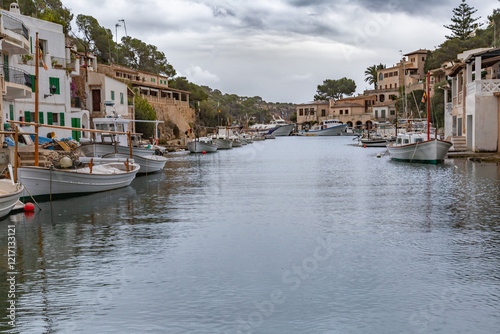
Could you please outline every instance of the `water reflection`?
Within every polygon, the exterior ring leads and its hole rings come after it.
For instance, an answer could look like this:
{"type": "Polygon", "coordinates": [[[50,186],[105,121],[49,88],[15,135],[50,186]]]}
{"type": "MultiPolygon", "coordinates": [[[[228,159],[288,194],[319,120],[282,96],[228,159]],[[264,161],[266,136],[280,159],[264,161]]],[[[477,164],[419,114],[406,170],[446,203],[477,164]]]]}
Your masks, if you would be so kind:
{"type": "MultiPolygon", "coordinates": [[[[350,138],[280,138],[214,154],[198,155],[182,153],[170,154],[164,172],[137,177],[130,187],[110,192],[41,203],[42,211],[30,216],[23,213],[12,215],[1,222],[0,245],[5,255],[6,224],[16,223],[19,268],[18,329],[24,333],[63,333],[186,332],[236,333],[239,327],[256,319],[251,328],[254,333],[383,332],[492,332],[497,318],[500,246],[499,236],[500,176],[497,165],[448,160],[439,166],[396,163],[387,158],[377,159],[376,154],[385,150],[352,147],[350,138]],[[260,312],[257,305],[269,300],[274,290],[280,290],[287,302],[274,304],[272,312],[260,312]],[[329,240],[333,252],[322,261],[311,262],[319,240],[329,240]]],[[[0,296],[6,296],[5,276],[0,278],[0,296]]]]}

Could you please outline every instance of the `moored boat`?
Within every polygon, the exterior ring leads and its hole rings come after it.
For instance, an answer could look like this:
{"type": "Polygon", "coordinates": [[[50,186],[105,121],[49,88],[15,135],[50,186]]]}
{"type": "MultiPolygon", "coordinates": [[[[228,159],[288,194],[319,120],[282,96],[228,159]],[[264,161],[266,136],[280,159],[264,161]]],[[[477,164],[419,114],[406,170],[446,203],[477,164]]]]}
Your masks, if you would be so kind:
{"type": "Polygon", "coordinates": [[[5,216],[9,214],[19,200],[24,190],[23,185],[19,183],[15,183],[9,179],[0,179],[0,218],[5,216]]]}
{"type": "Polygon", "coordinates": [[[206,152],[204,153],[216,152],[218,148],[217,145],[207,141],[202,141],[198,139],[188,143],[187,145],[188,149],[191,153],[201,153],[206,152]]]}
{"type": "Polygon", "coordinates": [[[129,185],[135,177],[140,168],[139,164],[130,162],[126,163],[118,162],[114,162],[97,165],[90,165],[80,168],[62,168],[58,169],[46,167],[39,167],[33,166],[19,167],[17,170],[19,180],[26,188],[22,195],[22,199],[31,196],[60,195],[63,194],[81,194],[106,191],[121,188],[129,185]]]}
{"type": "MultiPolygon", "coordinates": [[[[167,161],[167,157],[157,155],[143,156],[133,154],[133,158],[134,162],[138,163],[140,167],[138,174],[147,174],[162,171],[167,161]]],[[[103,156],[103,158],[120,158],[125,159],[129,158],[129,154],[119,153],[111,153],[103,156]]]]}
{"type": "Polygon", "coordinates": [[[387,146],[391,159],[400,161],[413,162],[428,163],[435,164],[443,161],[453,143],[447,141],[441,140],[435,138],[426,140],[427,134],[423,133],[414,133],[410,132],[403,134],[399,134],[395,143],[389,144],[387,146]]]}
{"type": "Polygon", "coordinates": [[[324,120],[319,124],[313,126],[307,130],[300,130],[297,135],[304,136],[340,136],[343,131],[347,128],[348,124],[343,124],[337,121],[338,120],[324,120]]]}

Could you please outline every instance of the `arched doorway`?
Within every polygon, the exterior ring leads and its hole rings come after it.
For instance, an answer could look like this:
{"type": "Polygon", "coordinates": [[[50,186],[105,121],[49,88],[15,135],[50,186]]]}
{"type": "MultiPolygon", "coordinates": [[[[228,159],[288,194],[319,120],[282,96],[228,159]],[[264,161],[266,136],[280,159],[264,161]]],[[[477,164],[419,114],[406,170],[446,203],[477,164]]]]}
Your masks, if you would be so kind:
{"type": "MultiPolygon", "coordinates": [[[[83,113],[82,118],[82,128],[90,129],[90,125],[88,113],[83,113]]],[[[82,131],[82,137],[87,138],[89,133],[85,131],[82,131]]]]}
{"type": "Polygon", "coordinates": [[[356,128],[358,128],[358,129],[362,128],[362,122],[361,121],[357,121],[356,124],[356,128]]]}
{"type": "Polygon", "coordinates": [[[370,121],[366,121],[366,128],[368,129],[372,129],[373,125],[374,124],[370,121]]]}
{"type": "Polygon", "coordinates": [[[349,121],[347,122],[348,126],[348,127],[352,128],[353,124],[351,121],[349,121]]]}

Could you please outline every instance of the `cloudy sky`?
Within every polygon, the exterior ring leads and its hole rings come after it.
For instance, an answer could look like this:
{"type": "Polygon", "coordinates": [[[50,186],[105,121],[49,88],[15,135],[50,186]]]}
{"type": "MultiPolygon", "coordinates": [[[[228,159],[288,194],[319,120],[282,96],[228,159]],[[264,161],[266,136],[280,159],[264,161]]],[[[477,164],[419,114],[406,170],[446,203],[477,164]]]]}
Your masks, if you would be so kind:
{"type": "MultiPolygon", "coordinates": [[[[405,53],[423,48],[432,50],[444,41],[449,31],[442,25],[451,23],[452,9],[460,4],[461,0],[422,0],[418,1],[400,0],[255,0],[249,1],[219,0],[61,0],[75,15],[82,14],[94,16],[101,25],[115,32],[115,23],[124,18],[128,35],[155,45],[166,54],[168,60],[180,75],[187,77],[189,81],[240,96],[259,96],[269,102],[281,102],[304,103],[312,100],[317,86],[327,79],[337,79],[345,77],[355,80],[359,94],[370,86],[364,81],[364,71],[369,66],[380,63],[392,66],[401,58],[400,50],[405,53]]],[[[468,4],[478,10],[477,14],[484,23],[494,8],[500,7],[500,0],[467,0],[468,4]]],[[[118,39],[126,34],[123,25],[117,29],[118,39]]]]}

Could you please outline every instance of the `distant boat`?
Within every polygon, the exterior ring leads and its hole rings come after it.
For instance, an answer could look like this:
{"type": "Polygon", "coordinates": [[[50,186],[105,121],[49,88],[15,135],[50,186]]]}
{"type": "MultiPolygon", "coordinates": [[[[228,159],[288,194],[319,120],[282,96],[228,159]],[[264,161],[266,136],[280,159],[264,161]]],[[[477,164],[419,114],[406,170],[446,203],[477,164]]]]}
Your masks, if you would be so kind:
{"type": "Polygon", "coordinates": [[[360,140],[360,144],[361,146],[372,147],[386,147],[388,142],[388,140],[384,138],[378,138],[374,137],[376,138],[361,138],[360,140]]]}
{"type": "Polygon", "coordinates": [[[9,214],[19,200],[24,190],[24,186],[19,183],[15,183],[9,179],[0,179],[0,218],[5,216],[9,214]]]}
{"type": "Polygon", "coordinates": [[[298,134],[301,136],[340,136],[345,129],[347,128],[348,124],[341,124],[338,120],[334,119],[330,119],[328,120],[324,120],[319,124],[313,126],[307,130],[300,130],[298,134]]]}
{"type": "Polygon", "coordinates": [[[264,130],[267,134],[272,134],[275,136],[289,136],[293,129],[294,125],[295,124],[287,124],[284,119],[280,118],[282,117],[277,117],[277,118],[273,116],[273,120],[268,124],[256,124],[250,127],[252,129],[260,130],[264,130]]]}
{"type": "Polygon", "coordinates": [[[189,142],[188,142],[187,146],[189,151],[192,153],[201,153],[206,152],[204,153],[216,152],[218,148],[215,144],[211,143],[208,139],[202,139],[198,138],[193,141],[189,142]]]}

